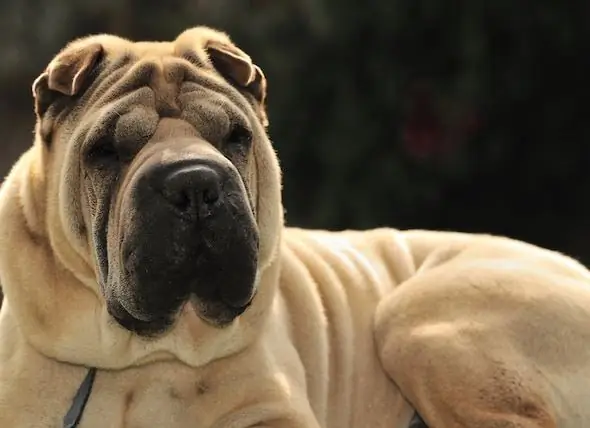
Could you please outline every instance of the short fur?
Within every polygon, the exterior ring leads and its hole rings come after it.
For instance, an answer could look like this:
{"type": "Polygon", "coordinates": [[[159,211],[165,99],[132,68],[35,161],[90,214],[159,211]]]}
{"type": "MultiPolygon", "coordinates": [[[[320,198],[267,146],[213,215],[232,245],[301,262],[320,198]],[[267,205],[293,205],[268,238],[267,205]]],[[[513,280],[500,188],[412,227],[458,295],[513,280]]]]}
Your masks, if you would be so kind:
{"type": "Polygon", "coordinates": [[[506,238],[446,232],[384,229],[332,232],[284,227],[279,164],[265,130],[266,81],[260,68],[223,33],[202,26],[184,32],[173,42],[135,43],[107,34],[77,40],[64,48],[32,86],[38,118],[34,145],[17,162],[0,190],[0,281],[5,295],[0,314],[0,426],[15,428],[58,428],[88,367],[100,369],[80,428],[242,428],[253,427],[296,428],[407,428],[415,408],[431,427],[578,428],[590,425],[590,272],[564,255],[506,238]],[[204,164],[225,177],[221,210],[186,219],[186,207],[156,191],[163,170],[190,161],[190,178],[198,181],[204,164]],[[218,293],[248,304],[233,314],[218,293]]]}

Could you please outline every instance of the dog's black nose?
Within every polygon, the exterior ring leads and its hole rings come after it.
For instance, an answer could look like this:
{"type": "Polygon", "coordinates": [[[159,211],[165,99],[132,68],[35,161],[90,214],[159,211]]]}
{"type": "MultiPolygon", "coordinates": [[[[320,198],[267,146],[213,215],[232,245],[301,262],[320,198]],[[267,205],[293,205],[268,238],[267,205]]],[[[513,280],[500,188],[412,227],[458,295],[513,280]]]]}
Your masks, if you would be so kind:
{"type": "Polygon", "coordinates": [[[172,170],[164,177],[162,185],[162,193],[166,200],[179,212],[184,215],[201,219],[211,215],[214,208],[220,201],[222,197],[222,181],[221,174],[212,167],[204,164],[184,166],[172,170]]]}

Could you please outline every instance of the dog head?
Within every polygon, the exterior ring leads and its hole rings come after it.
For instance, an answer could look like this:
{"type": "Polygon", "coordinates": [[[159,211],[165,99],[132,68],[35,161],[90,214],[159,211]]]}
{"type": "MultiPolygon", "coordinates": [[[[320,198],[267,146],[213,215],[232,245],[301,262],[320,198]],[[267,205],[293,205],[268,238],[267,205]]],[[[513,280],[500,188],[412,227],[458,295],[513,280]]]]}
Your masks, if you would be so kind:
{"type": "MultiPolygon", "coordinates": [[[[111,35],[92,36],[71,42],[49,64],[32,85],[37,117],[35,145],[26,156],[26,167],[15,167],[12,173],[19,185],[29,239],[46,240],[56,264],[96,296],[110,318],[125,330],[139,337],[159,337],[171,332],[181,317],[195,315],[206,325],[220,331],[232,325],[256,301],[261,279],[276,255],[282,224],[279,164],[266,133],[266,79],[261,69],[224,34],[202,26],[185,31],[173,42],[134,42],[111,35]]],[[[24,299],[9,274],[2,277],[8,299],[24,299]]],[[[0,205],[6,210],[8,189],[0,205]]],[[[0,219],[8,219],[9,215],[0,208],[0,219]]]]}

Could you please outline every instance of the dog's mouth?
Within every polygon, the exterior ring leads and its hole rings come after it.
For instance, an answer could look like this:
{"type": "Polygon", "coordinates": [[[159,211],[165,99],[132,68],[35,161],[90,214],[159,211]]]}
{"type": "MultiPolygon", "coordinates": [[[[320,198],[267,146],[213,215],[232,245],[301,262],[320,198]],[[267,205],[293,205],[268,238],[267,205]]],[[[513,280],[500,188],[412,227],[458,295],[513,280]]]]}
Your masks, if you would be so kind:
{"type": "Polygon", "coordinates": [[[225,328],[232,324],[236,319],[246,312],[253,302],[256,293],[253,294],[249,301],[243,305],[235,306],[225,302],[221,299],[207,300],[192,296],[179,304],[176,310],[161,314],[145,314],[127,309],[125,305],[118,301],[110,302],[107,306],[109,314],[121,327],[140,336],[147,337],[156,337],[161,336],[172,330],[177,322],[183,317],[196,317],[208,325],[218,328],[225,328]]]}
{"type": "MultiPolygon", "coordinates": [[[[238,245],[237,250],[225,248],[220,255],[213,250],[198,253],[190,246],[180,247],[189,254],[179,263],[175,264],[172,257],[152,255],[153,251],[166,250],[167,242],[162,242],[157,250],[153,250],[148,246],[133,246],[134,250],[119,252],[124,256],[119,259],[121,266],[112,272],[119,272],[106,281],[111,283],[103,288],[109,313],[116,322],[125,329],[144,337],[160,336],[172,330],[181,319],[190,317],[194,320],[199,319],[206,324],[219,328],[227,327],[250,307],[256,293],[256,276],[255,251],[249,255],[238,245]],[[147,254],[143,251],[147,248],[147,254]]],[[[175,249],[179,247],[172,244],[171,248],[175,249]]]]}
{"type": "MultiPolygon", "coordinates": [[[[230,324],[249,307],[254,296],[258,271],[259,234],[256,219],[252,213],[247,193],[238,173],[221,161],[199,157],[177,160],[164,160],[157,158],[133,174],[129,186],[120,196],[116,219],[116,232],[108,236],[111,240],[104,262],[110,272],[104,292],[109,305],[109,312],[117,322],[125,328],[144,336],[158,335],[167,332],[181,318],[188,315],[184,309],[188,305],[191,314],[211,325],[222,328],[230,324]]],[[[101,233],[106,234],[106,226],[101,233]]]]}
{"type": "Polygon", "coordinates": [[[229,326],[251,306],[256,293],[254,293],[248,302],[242,305],[237,306],[227,303],[222,300],[210,301],[206,301],[193,297],[183,306],[183,310],[180,311],[180,316],[182,316],[183,312],[192,312],[198,316],[202,321],[214,327],[223,328],[229,326]]]}

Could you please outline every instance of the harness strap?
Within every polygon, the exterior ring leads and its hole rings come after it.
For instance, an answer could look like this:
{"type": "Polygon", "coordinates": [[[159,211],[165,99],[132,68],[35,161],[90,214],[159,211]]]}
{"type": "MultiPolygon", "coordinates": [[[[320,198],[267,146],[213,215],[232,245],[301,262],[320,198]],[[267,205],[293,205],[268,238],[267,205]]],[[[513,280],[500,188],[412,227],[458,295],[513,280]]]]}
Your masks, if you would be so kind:
{"type": "Polygon", "coordinates": [[[421,417],[417,412],[415,412],[413,417],[408,428],[429,428],[421,417]]]}
{"type": "Polygon", "coordinates": [[[90,368],[78,389],[70,407],[63,420],[63,428],[77,428],[80,422],[86,405],[91,393],[96,373],[96,368],[90,368]]]}

